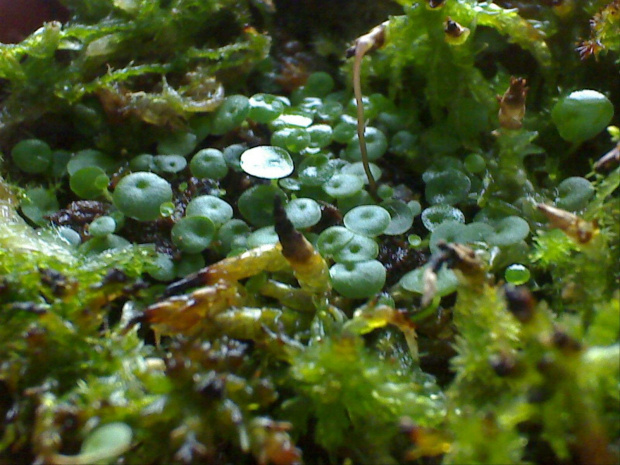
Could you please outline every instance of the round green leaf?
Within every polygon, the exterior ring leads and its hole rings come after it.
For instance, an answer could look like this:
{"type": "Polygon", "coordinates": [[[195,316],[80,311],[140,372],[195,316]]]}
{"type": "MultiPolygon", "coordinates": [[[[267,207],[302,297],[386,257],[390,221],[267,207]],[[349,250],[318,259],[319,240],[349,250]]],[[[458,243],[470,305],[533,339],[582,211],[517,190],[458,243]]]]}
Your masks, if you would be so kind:
{"type": "Polygon", "coordinates": [[[266,226],[255,231],[250,234],[247,239],[247,247],[252,248],[258,247],[264,245],[276,244],[279,240],[278,236],[275,230],[274,226],[266,226]]]}
{"type": "Polygon", "coordinates": [[[67,171],[71,176],[77,171],[83,168],[90,167],[98,167],[107,173],[110,173],[114,171],[118,165],[117,161],[101,152],[93,149],[87,149],[78,152],[67,162],[67,171]]]}
{"type": "Polygon", "coordinates": [[[349,174],[340,173],[334,175],[323,185],[323,189],[326,193],[335,198],[339,198],[348,197],[362,190],[364,184],[360,176],[349,174]]]}
{"type": "Polygon", "coordinates": [[[584,209],[594,194],[595,191],[592,185],[587,179],[580,177],[571,177],[562,181],[558,187],[558,195],[556,201],[557,207],[566,210],[573,212],[584,209]]]}
{"type": "Polygon", "coordinates": [[[280,187],[289,191],[296,192],[300,191],[302,187],[302,185],[299,181],[299,180],[294,178],[288,177],[289,178],[284,178],[279,180],[278,184],[280,187]]]}
{"type": "Polygon", "coordinates": [[[323,124],[315,124],[306,129],[310,137],[310,142],[309,147],[316,149],[325,147],[332,142],[333,131],[330,125],[323,124]]]}
{"type": "Polygon", "coordinates": [[[341,213],[345,213],[359,206],[364,205],[374,205],[374,200],[366,190],[362,190],[350,196],[338,199],[337,204],[338,208],[341,213]]]}
{"type": "Polygon", "coordinates": [[[222,225],[218,231],[217,238],[221,246],[225,253],[229,252],[231,250],[241,248],[245,248],[247,242],[247,238],[250,234],[251,229],[243,220],[237,219],[231,219],[231,220],[222,225]]]}
{"type": "Polygon", "coordinates": [[[333,165],[328,157],[322,154],[317,154],[306,157],[299,167],[299,173],[298,178],[301,183],[306,186],[320,186],[327,182],[333,175],[335,171],[335,166],[333,165]]]}
{"type": "MultiPolygon", "coordinates": [[[[370,162],[382,157],[387,150],[388,144],[386,136],[379,129],[371,127],[367,127],[364,134],[365,136],[368,158],[370,162]]],[[[346,159],[353,161],[361,161],[361,153],[357,133],[347,145],[346,152],[346,159]]]]}
{"type": "Polygon", "coordinates": [[[354,208],[347,212],[344,217],[344,223],[346,227],[357,233],[367,236],[376,236],[385,232],[391,221],[390,213],[383,207],[372,205],[363,205],[354,208]]]}
{"type": "Polygon", "coordinates": [[[47,171],[52,162],[52,150],[45,141],[37,139],[27,139],[19,142],[12,147],[11,154],[14,163],[19,169],[27,173],[43,173],[47,171]]]}
{"type": "Polygon", "coordinates": [[[392,138],[390,145],[390,151],[402,157],[406,157],[413,158],[417,152],[418,141],[418,137],[410,132],[405,130],[398,131],[392,138]]]}
{"type": "Polygon", "coordinates": [[[487,242],[489,237],[490,237],[495,233],[494,228],[490,225],[486,223],[480,222],[472,222],[474,223],[467,224],[464,232],[462,238],[463,243],[487,242]]]}
{"type": "Polygon", "coordinates": [[[385,283],[386,277],[386,269],[379,261],[375,260],[346,263],[336,263],[330,269],[330,274],[334,289],[344,297],[361,299],[370,297],[380,292],[385,283]]]}
{"type": "Polygon", "coordinates": [[[155,171],[167,173],[176,173],[182,171],[187,165],[187,160],[183,156],[177,155],[159,155],[154,157],[153,158],[153,167],[155,171]]]}
{"type": "Polygon", "coordinates": [[[292,222],[296,229],[305,229],[313,226],[319,222],[321,218],[321,209],[319,204],[315,200],[308,198],[296,198],[298,199],[291,200],[285,207],[286,212],[289,219],[292,222]]]}
{"type": "Polygon", "coordinates": [[[277,194],[284,202],[286,199],[284,193],[278,188],[270,184],[265,184],[252,187],[246,191],[239,197],[238,204],[239,211],[248,222],[255,226],[260,227],[272,225],[274,221],[273,216],[273,206],[274,198],[277,194]]]}
{"type": "Polygon", "coordinates": [[[253,120],[259,123],[269,123],[278,117],[283,111],[285,107],[284,103],[274,95],[260,93],[252,96],[249,100],[249,105],[250,107],[248,117],[253,120]]]}
{"type": "Polygon", "coordinates": [[[440,241],[444,241],[448,243],[466,243],[466,239],[467,229],[465,225],[459,222],[451,220],[447,220],[437,226],[431,233],[429,244],[430,249],[432,253],[436,253],[438,250],[438,244],[440,241]]]}
{"type": "Polygon", "coordinates": [[[446,205],[435,205],[425,209],[422,213],[421,217],[423,225],[431,232],[444,222],[449,221],[455,221],[461,223],[465,223],[465,216],[459,209],[446,205]]]}
{"type": "Polygon", "coordinates": [[[168,281],[172,281],[176,276],[174,263],[171,258],[167,255],[162,253],[158,253],[157,256],[151,266],[149,266],[148,271],[149,275],[156,279],[156,280],[165,282],[168,281]]]}
{"type": "MultiPolygon", "coordinates": [[[[343,111],[343,107],[341,103],[336,101],[326,101],[317,109],[316,113],[316,117],[319,121],[331,123],[341,116],[343,111]]],[[[355,132],[355,131],[350,134],[352,138],[355,132]]],[[[345,142],[347,142],[350,138],[349,136],[345,142]]]]}
{"type": "Polygon", "coordinates": [[[412,227],[414,218],[413,211],[404,201],[392,199],[393,200],[387,200],[381,203],[381,206],[387,210],[391,217],[390,223],[384,233],[388,235],[396,235],[403,234],[409,230],[412,227]]]}
{"type": "Polygon", "coordinates": [[[319,235],[317,243],[317,248],[322,255],[326,257],[331,256],[337,253],[351,241],[355,235],[353,232],[348,229],[341,226],[333,226],[326,229],[319,235]]]}
{"type": "Polygon", "coordinates": [[[495,231],[487,240],[491,245],[502,246],[507,246],[515,244],[523,240],[528,236],[530,231],[528,223],[522,218],[515,216],[509,216],[498,221],[492,225],[495,231]]]}
{"type": "Polygon", "coordinates": [[[610,100],[602,94],[594,90],[585,89],[573,92],[569,95],[559,100],[552,110],[551,116],[562,138],[570,142],[579,143],[589,139],[595,136],[605,128],[610,122],[614,114],[614,107],[610,100]]]}
{"type": "MultiPolygon", "coordinates": [[[[458,286],[458,279],[452,270],[443,266],[437,274],[436,291],[436,295],[442,297],[450,294],[456,291],[458,286]]],[[[404,275],[400,281],[400,285],[406,290],[419,294],[424,294],[424,273],[427,267],[425,266],[416,269],[404,275]]]]}
{"type": "Polygon", "coordinates": [[[125,215],[140,221],[149,221],[156,220],[160,215],[160,205],[165,202],[170,202],[172,199],[172,189],[170,183],[164,179],[153,173],[143,172],[132,173],[120,180],[115,189],[113,195],[113,201],[115,206],[125,215]]]}
{"type": "Polygon", "coordinates": [[[193,176],[200,178],[205,178],[217,180],[224,178],[228,172],[228,167],[223,153],[219,150],[212,148],[199,150],[192,158],[190,164],[190,170],[193,176]]]}
{"type": "Polygon", "coordinates": [[[343,263],[359,262],[369,260],[377,257],[379,250],[377,242],[373,239],[359,234],[354,234],[351,240],[346,243],[342,248],[333,254],[333,257],[336,262],[343,263]]]}
{"type": "Polygon", "coordinates": [[[414,247],[412,248],[417,248],[421,246],[422,244],[422,239],[419,235],[415,234],[412,234],[407,236],[407,240],[410,246],[414,247]]]}
{"type": "Polygon", "coordinates": [[[80,456],[85,463],[94,463],[102,461],[108,461],[117,457],[129,449],[131,445],[132,437],[132,431],[131,427],[124,423],[118,422],[103,425],[93,430],[83,442],[81,447],[80,456]]]}
{"type": "Polygon", "coordinates": [[[72,246],[75,247],[79,246],[81,243],[81,238],[80,234],[71,228],[62,226],[57,229],[57,234],[63,241],[72,246]]]}
{"type": "Polygon", "coordinates": [[[45,217],[54,213],[59,209],[58,201],[53,190],[49,190],[39,187],[26,190],[24,199],[21,204],[21,209],[24,215],[36,224],[39,225],[44,225],[48,223],[45,217]]]}
{"type": "Polygon", "coordinates": [[[174,132],[166,135],[159,140],[157,147],[157,153],[161,155],[175,155],[186,156],[194,150],[198,141],[196,135],[191,132],[174,132]]]}
{"type": "Polygon", "coordinates": [[[112,217],[108,216],[100,216],[91,222],[89,226],[88,230],[91,236],[96,237],[102,237],[106,236],[115,232],[116,228],[116,222],[112,217]]]}
{"type": "Polygon", "coordinates": [[[198,272],[201,269],[205,267],[205,261],[203,256],[199,253],[184,253],[180,261],[176,263],[175,270],[176,276],[182,278],[190,274],[198,272]]]}
{"type": "MultiPolygon", "coordinates": [[[[360,177],[365,184],[369,184],[368,178],[365,172],[364,167],[362,162],[356,162],[348,165],[342,168],[341,173],[346,174],[350,174],[355,175],[360,177]]],[[[382,170],[375,164],[369,163],[370,170],[376,182],[381,178],[382,174],[382,170]]]]}
{"type": "Polygon", "coordinates": [[[313,116],[312,114],[300,109],[287,107],[279,117],[272,121],[272,126],[276,129],[280,129],[284,127],[292,127],[305,128],[310,126],[313,121],[313,116]]]}
{"type": "Polygon", "coordinates": [[[209,218],[217,228],[218,227],[233,218],[233,208],[225,201],[215,196],[209,195],[202,195],[191,200],[186,207],[185,215],[186,217],[197,216],[203,216],[209,218]]]}
{"type": "Polygon", "coordinates": [[[416,200],[412,200],[407,203],[407,205],[410,209],[412,213],[413,217],[415,217],[420,214],[422,210],[420,202],[416,200]]]}
{"type": "Polygon", "coordinates": [[[296,108],[300,109],[310,115],[314,116],[318,108],[322,107],[322,101],[320,98],[311,96],[302,96],[298,94],[298,95],[303,98],[299,99],[295,96],[297,101],[295,102],[296,108]]]}
{"type": "Polygon", "coordinates": [[[291,174],[295,168],[291,157],[287,151],[281,147],[271,146],[258,146],[245,151],[241,156],[240,163],[241,168],[248,174],[261,178],[268,179],[278,179],[283,178],[291,174]]]}
{"type": "Polygon", "coordinates": [[[471,153],[465,158],[464,163],[464,167],[471,173],[480,173],[485,170],[486,166],[486,161],[483,156],[477,153],[471,153]]]}
{"type": "Polygon", "coordinates": [[[336,124],[333,130],[333,135],[332,133],[333,140],[339,143],[346,144],[350,143],[356,135],[356,124],[354,119],[349,117],[345,118],[343,114],[343,120],[336,124]]]}
{"type": "Polygon", "coordinates": [[[60,178],[68,174],[67,169],[67,165],[72,156],[71,152],[64,150],[55,150],[52,154],[51,172],[53,176],[60,178]]]}
{"type": "Polygon", "coordinates": [[[81,244],[78,250],[85,255],[90,255],[88,256],[96,255],[111,249],[121,249],[132,244],[124,238],[115,234],[109,234],[102,237],[94,237],[87,241],[81,244]]]}
{"type": "Polygon", "coordinates": [[[324,97],[329,94],[332,90],[334,86],[334,81],[331,75],[323,71],[318,71],[320,72],[315,72],[309,75],[304,87],[305,93],[310,96],[320,97],[324,97]]]}
{"type": "Polygon", "coordinates": [[[215,234],[215,226],[209,218],[201,216],[183,217],[175,223],[171,231],[171,237],[174,244],[181,250],[191,254],[201,252],[209,246],[215,234]]]}
{"type": "Polygon", "coordinates": [[[428,202],[432,205],[439,204],[452,205],[460,202],[466,199],[470,189],[471,185],[470,179],[462,172],[454,169],[450,169],[436,174],[426,182],[425,195],[428,202]]]}
{"type": "Polygon", "coordinates": [[[272,145],[289,150],[294,153],[298,153],[308,147],[311,141],[310,135],[305,128],[285,127],[273,132],[271,139],[272,145]]]}
{"type": "Polygon", "coordinates": [[[425,183],[427,183],[432,179],[437,176],[447,171],[458,171],[462,172],[464,167],[463,162],[459,159],[455,157],[451,156],[442,156],[436,159],[430,167],[422,174],[422,178],[425,183]]]}
{"type": "Polygon", "coordinates": [[[249,99],[242,95],[231,95],[225,99],[223,103],[218,108],[215,113],[212,121],[211,132],[216,135],[222,135],[240,126],[247,116],[250,110],[249,99]]]}
{"type": "Polygon", "coordinates": [[[141,154],[132,158],[129,163],[130,169],[133,171],[152,171],[155,169],[154,160],[154,156],[150,154],[141,154]]]}
{"type": "Polygon", "coordinates": [[[69,180],[71,190],[78,196],[84,199],[90,200],[95,199],[103,194],[107,187],[109,182],[109,178],[101,168],[96,166],[92,166],[79,169],[72,174],[69,180]]]}
{"type": "Polygon", "coordinates": [[[242,154],[248,147],[244,144],[233,144],[223,149],[223,156],[227,166],[231,169],[238,172],[242,171],[240,165],[240,158],[242,154]]]}

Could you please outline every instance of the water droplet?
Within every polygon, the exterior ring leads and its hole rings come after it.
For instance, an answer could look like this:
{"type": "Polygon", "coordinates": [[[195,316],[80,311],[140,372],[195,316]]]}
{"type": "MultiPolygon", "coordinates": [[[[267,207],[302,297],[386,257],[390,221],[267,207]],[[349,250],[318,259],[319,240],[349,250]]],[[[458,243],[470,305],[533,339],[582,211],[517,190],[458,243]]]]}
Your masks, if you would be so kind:
{"type": "Polygon", "coordinates": [[[505,277],[506,281],[512,284],[517,285],[521,285],[527,282],[530,278],[530,272],[528,268],[523,265],[519,264],[513,264],[506,268],[505,273],[505,277]]]}

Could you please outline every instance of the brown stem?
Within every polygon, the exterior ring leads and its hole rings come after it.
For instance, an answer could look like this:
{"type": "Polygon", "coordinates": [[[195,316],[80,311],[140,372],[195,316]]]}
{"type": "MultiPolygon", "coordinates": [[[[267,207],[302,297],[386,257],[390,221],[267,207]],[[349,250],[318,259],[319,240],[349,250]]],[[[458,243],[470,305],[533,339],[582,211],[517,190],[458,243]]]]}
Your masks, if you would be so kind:
{"type": "Polygon", "coordinates": [[[378,201],[376,182],[370,168],[365,137],[365,125],[364,112],[361,87],[361,63],[366,51],[359,47],[356,47],[353,72],[353,84],[357,110],[357,131],[360,148],[362,163],[369,182],[369,187],[370,193],[374,199],[378,201]]]}
{"type": "Polygon", "coordinates": [[[372,29],[369,33],[358,38],[352,50],[348,51],[348,55],[354,55],[353,76],[353,86],[357,109],[357,131],[360,148],[361,157],[364,169],[369,182],[369,187],[370,193],[376,201],[380,200],[377,194],[377,185],[370,168],[365,137],[365,124],[361,85],[361,68],[362,60],[366,53],[374,50],[383,44],[385,37],[385,27],[387,23],[384,23],[372,29]]]}

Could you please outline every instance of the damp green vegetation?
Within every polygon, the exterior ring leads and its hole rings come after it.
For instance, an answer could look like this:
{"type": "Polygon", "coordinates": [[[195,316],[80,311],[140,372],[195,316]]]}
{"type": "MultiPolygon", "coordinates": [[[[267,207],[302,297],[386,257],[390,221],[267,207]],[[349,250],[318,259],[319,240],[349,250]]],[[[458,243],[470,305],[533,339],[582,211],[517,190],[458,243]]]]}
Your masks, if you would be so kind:
{"type": "Polygon", "coordinates": [[[620,449],[620,1],[550,1],[400,0],[393,2],[350,1],[355,8],[325,1],[215,0],[64,0],[70,20],[47,23],[19,43],[0,45],[0,463],[90,464],[228,463],[255,464],[618,464],[620,449]]]}

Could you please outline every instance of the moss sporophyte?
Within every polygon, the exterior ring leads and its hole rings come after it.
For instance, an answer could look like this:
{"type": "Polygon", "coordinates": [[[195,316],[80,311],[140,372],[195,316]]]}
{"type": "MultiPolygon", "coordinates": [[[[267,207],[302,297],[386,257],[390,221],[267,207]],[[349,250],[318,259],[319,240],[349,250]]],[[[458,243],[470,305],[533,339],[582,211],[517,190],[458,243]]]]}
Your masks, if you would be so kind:
{"type": "MultiPolygon", "coordinates": [[[[427,0],[278,2],[257,0],[62,0],[61,14],[0,46],[0,351],[0,463],[88,463],[391,464],[618,464],[620,437],[620,231],[619,187],[620,2],[427,0]]],[[[28,1],[14,0],[8,8],[0,0],[0,17],[28,1]]]]}

